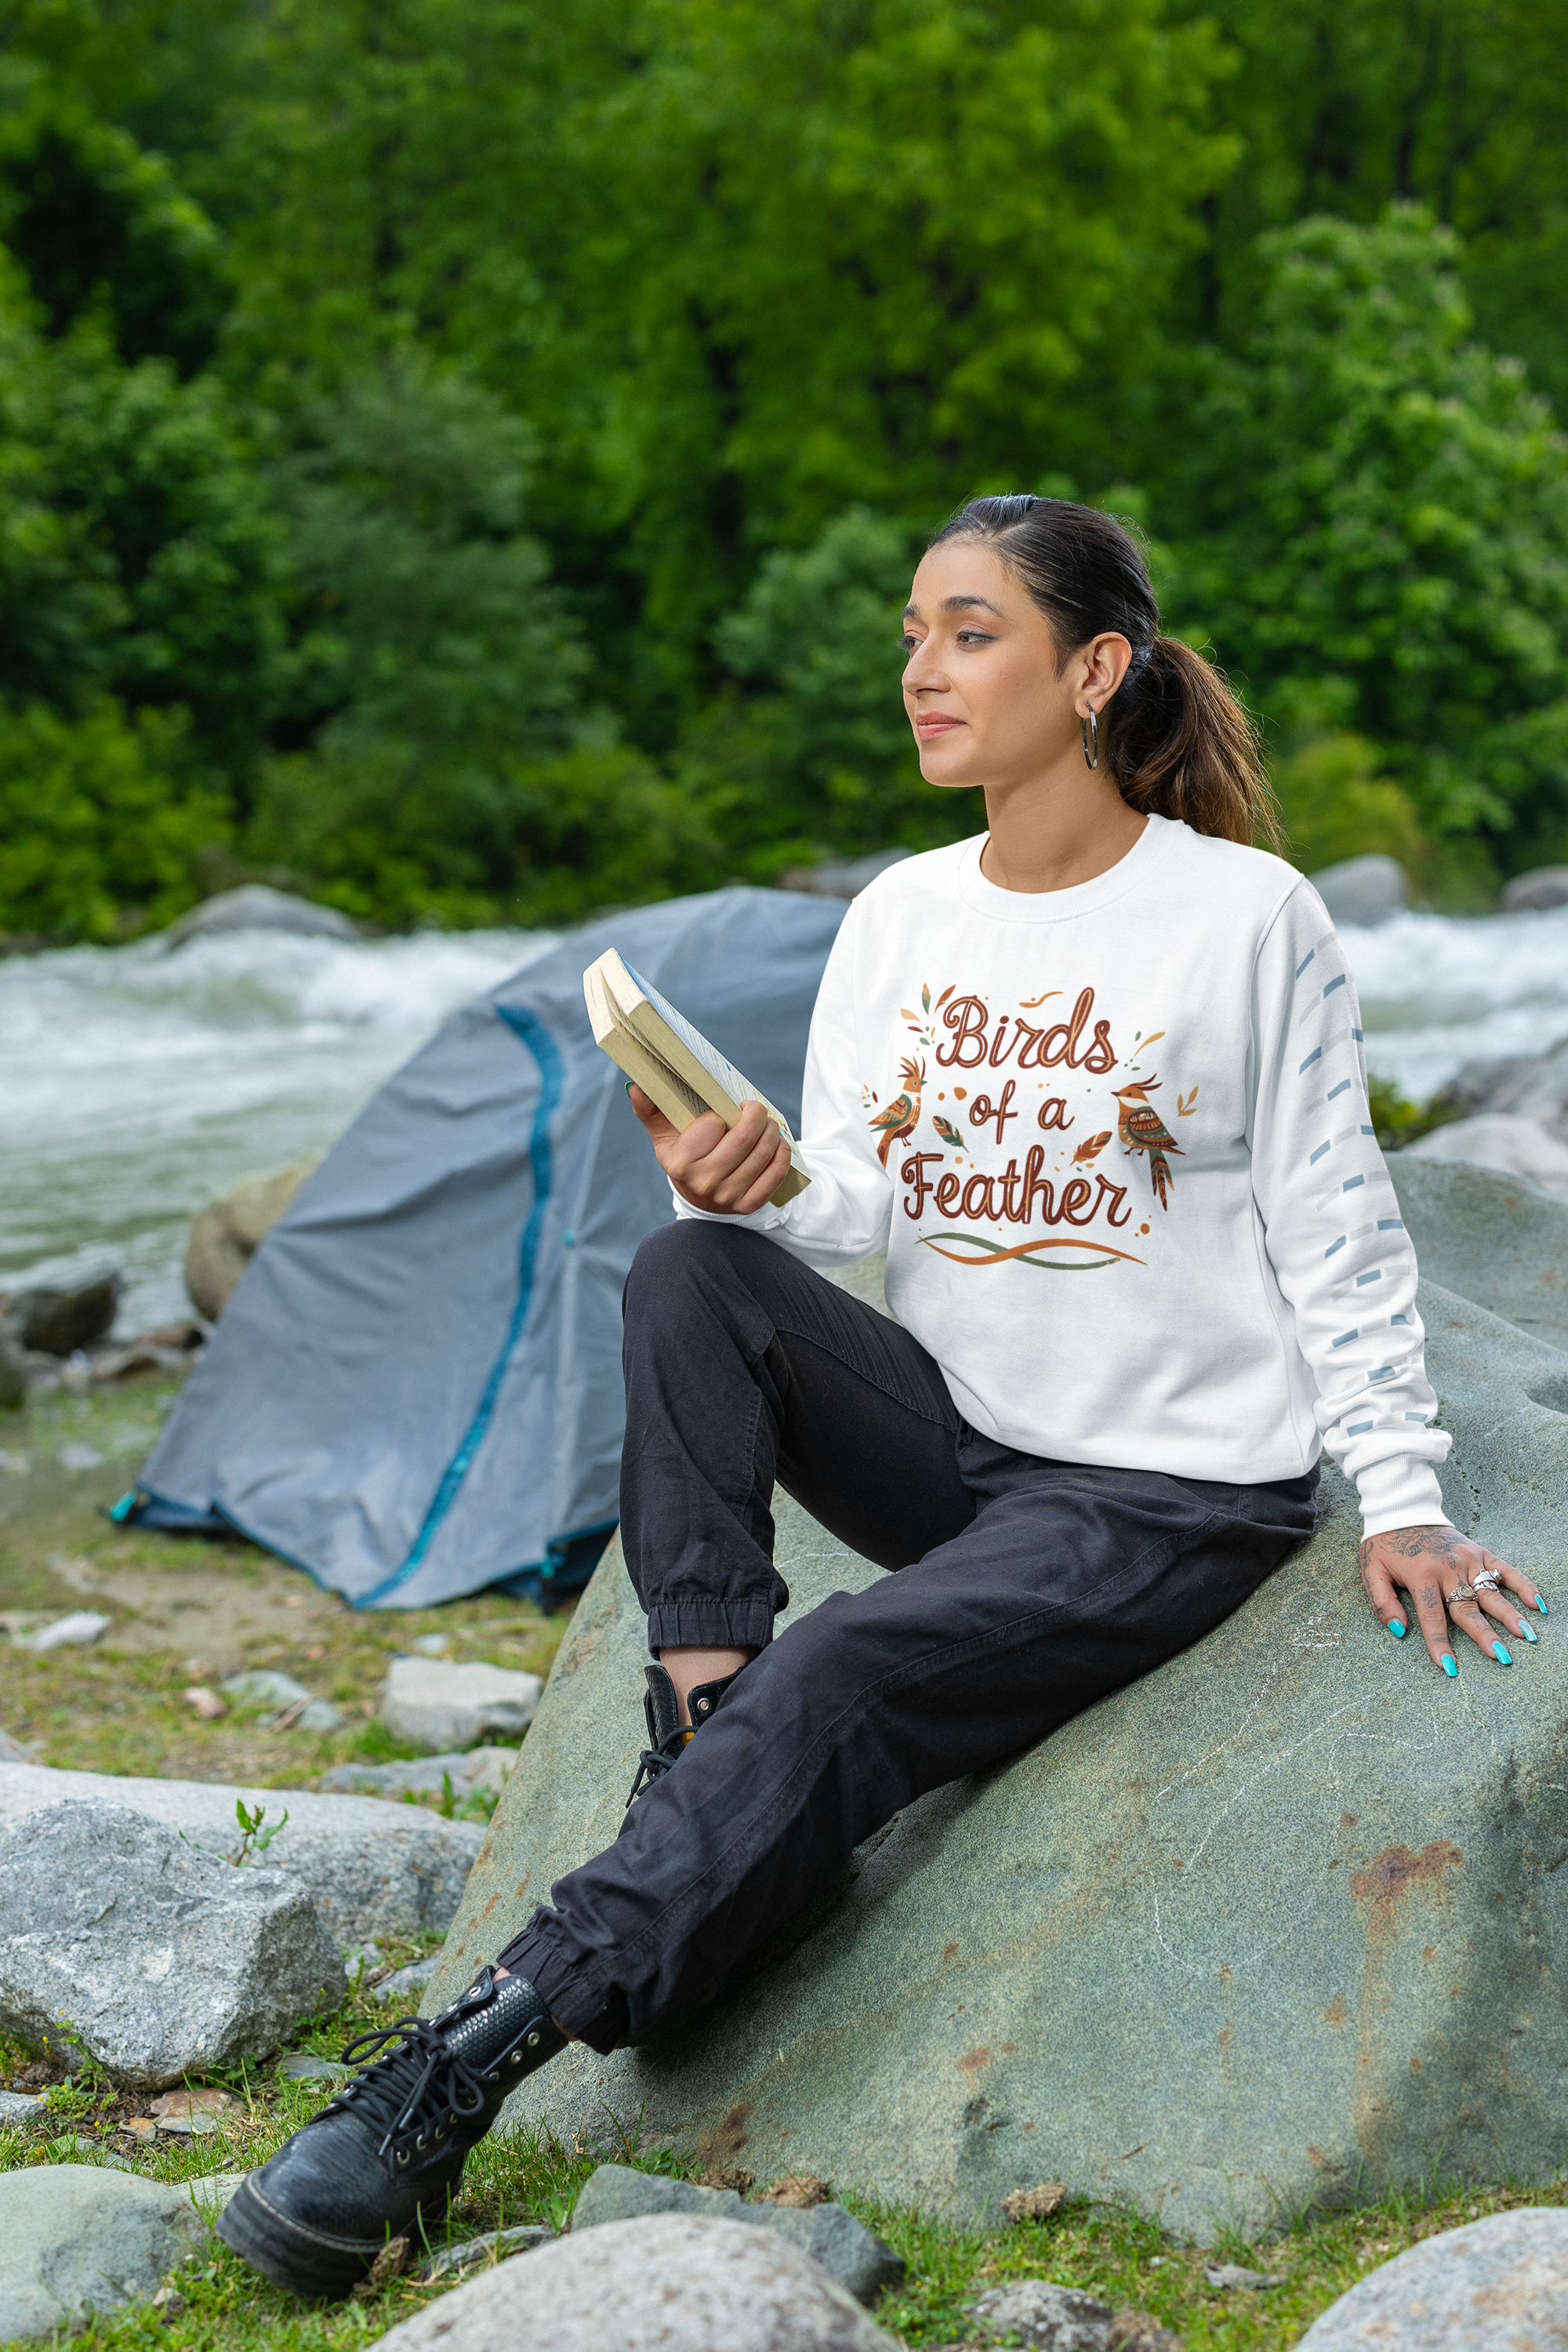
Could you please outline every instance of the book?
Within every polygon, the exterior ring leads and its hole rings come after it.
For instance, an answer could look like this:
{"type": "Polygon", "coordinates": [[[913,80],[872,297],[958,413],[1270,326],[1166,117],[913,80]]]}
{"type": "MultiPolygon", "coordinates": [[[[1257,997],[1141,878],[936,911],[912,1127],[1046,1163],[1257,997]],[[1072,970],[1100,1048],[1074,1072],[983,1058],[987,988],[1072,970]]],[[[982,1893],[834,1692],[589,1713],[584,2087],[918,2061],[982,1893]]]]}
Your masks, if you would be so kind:
{"type": "Polygon", "coordinates": [[[757,1101],[778,1128],[790,1150],[791,1167],[769,1199],[781,1206],[812,1181],[805,1160],[782,1112],[658,991],[612,950],[601,956],[584,973],[584,996],[596,1044],[648,1096],[670,1122],[682,1129],[710,1110],[732,1129],[744,1101],[757,1101]]]}

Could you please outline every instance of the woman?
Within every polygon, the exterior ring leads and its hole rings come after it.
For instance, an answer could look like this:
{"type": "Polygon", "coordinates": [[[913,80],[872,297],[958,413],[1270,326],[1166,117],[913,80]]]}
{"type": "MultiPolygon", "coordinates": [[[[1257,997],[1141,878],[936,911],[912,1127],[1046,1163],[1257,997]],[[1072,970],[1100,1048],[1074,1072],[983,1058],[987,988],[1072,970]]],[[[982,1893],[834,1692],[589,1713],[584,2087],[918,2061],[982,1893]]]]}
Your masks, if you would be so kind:
{"type": "Polygon", "coordinates": [[[677,1131],[637,1089],[631,1100],[673,1185],[679,1218],[643,1244],[626,1289],[625,1557],[649,1618],[649,1747],[616,1844],[574,1874],[449,2011],[415,2026],[245,2186],[219,2224],[231,2245],[297,2292],[343,2293],[422,2206],[436,2214],[510,2085],[574,2037],[604,2053],[682,2020],[877,1827],[928,1788],[1001,1761],[1217,1625],[1310,1533],[1323,1445],[1360,1488],[1367,1597],[1394,1639],[1415,1621],[1437,1672],[1458,1675],[1450,1628],[1500,1666],[1542,1602],[1529,1580],[1447,1521],[1435,1468],[1449,1450],[1424,1371],[1415,1259],[1371,1127],[1353,984],[1320,899],[1290,867],[1250,843],[1273,822],[1248,724],[1215,670],[1163,636],[1142,559],[1114,520],[1068,502],[1016,496],[965,506],[925,554],[907,609],[905,699],[928,782],[985,792],[986,834],[896,866],[855,901],[830,956],[813,1023],[802,1121],[811,1186],[773,1208],[788,1151],[759,1105],[677,1131]],[[826,1601],[773,1640],[787,1593],[771,1561],[775,1478],[842,1539],[895,1574],[826,1601]],[[888,1320],[812,1271],[888,1245],[888,1320]]]}

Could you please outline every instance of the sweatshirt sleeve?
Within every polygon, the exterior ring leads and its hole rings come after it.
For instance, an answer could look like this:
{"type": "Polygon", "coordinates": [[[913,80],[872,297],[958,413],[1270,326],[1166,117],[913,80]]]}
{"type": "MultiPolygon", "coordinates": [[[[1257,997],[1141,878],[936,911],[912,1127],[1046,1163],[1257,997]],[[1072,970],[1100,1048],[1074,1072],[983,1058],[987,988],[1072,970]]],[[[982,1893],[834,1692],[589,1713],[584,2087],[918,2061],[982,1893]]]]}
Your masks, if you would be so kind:
{"type": "Polygon", "coordinates": [[[1365,1535],[1407,1525],[1447,1523],[1435,1466],[1448,1454],[1452,1439],[1432,1426],[1438,1404],[1424,1371],[1424,1329],[1415,1308],[1417,1263],[1371,1123],[1360,1009],[1346,957],[1319,897],[1303,879],[1288,895],[1258,950],[1251,1012],[1253,1182],[1268,1249],[1317,1390],[1317,1418],[1324,1447],[1359,1487],[1365,1535]]]}
{"type": "Polygon", "coordinates": [[[856,956],[860,925],[860,901],[855,901],[839,929],[825,971],[811,1021],[804,1087],[801,1143],[812,1182],[781,1208],[770,1203],[745,1219],[698,1209],[674,1195],[678,1218],[738,1223],[763,1233],[804,1263],[817,1267],[857,1261],[888,1244],[894,1194],[893,1178],[880,1165],[862,1098],[855,997],[856,956]]]}

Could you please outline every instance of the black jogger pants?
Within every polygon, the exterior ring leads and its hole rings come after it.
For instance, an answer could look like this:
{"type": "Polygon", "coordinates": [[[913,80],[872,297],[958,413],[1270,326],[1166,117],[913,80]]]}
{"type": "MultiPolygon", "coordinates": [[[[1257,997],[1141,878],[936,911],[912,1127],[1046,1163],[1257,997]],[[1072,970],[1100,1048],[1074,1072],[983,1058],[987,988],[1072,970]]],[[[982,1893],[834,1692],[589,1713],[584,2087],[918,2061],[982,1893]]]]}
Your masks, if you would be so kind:
{"type": "MultiPolygon", "coordinates": [[[[1233,1612],[1312,1528],[1317,1475],[1244,1486],[1032,1457],[980,1435],[958,1416],[935,1362],[905,1330],[743,1227],[689,1220],[659,1230],[642,1244],[626,1286],[624,1356],[628,1411],[621,1486],[624,1554],[649,1622],[649,1644],[759,1647],[678,1765],[639,1797],[613,1846],[565,1877],[501,1958],[531,1979],[566,2029],[603,2052],[686,2019],[727,1970],[814,1898],[861,1841],[926,1790],[1002,1761],[1197,1640],[1233,1612]],[[789,1597],[771,1559],[775,1479],[833,1533],[890,1573],[858,1594],[836,1593],[773,1639],[773,1617],[789,1597]]],[[[1040,1380],[1071,1379],[1050,1363],[1048,1321],[1042,1318],[1040,1380]]]]}

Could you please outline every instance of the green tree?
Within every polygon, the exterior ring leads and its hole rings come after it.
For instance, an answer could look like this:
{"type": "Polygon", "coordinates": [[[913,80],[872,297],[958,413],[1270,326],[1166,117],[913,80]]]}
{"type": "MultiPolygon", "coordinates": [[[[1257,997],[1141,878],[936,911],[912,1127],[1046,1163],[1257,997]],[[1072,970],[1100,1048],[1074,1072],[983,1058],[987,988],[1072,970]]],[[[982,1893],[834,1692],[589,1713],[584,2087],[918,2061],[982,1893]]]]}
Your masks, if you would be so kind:
{"type": "Polygon", "coordinates": [[[1177,545],[1171,603],[1191,627],[1212,634],[1222,659],[1288,735],[1345,727],[1372,740],[1432,835],[1484,834],[1508,864],[1524,859],[1568,819],[1568,449],[1520,366],[1469,341],[1470,316],[1458,278],[1458,241],[1415,207],[1396,207],[1372,228],[1321,217],[1264,239],[1265,289],[1253,334],[1239,360],[1215,359],[1196,419],[1193,466],[1173,496],[1177,545]]]}

